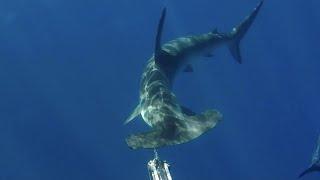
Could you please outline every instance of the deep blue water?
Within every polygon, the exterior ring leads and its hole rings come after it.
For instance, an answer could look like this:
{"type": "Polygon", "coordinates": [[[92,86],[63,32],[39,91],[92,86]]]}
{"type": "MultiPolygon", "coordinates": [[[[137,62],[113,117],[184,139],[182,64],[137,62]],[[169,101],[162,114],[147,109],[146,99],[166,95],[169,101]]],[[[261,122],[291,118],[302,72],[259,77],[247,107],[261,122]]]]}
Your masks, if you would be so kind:
{"type": "MultiPolygon", "coordinates": [[[[144,65],[153,52],[155,31],[164,2],[159,0],[116,0],[77,1],[65,0],[2,0],[0,4],[0,180],[89,180],[130,179],[139,180],[148,178],[146,164],[153,156],[153,152],[146,150],[133,151],[129,149],[123,139],[131,133],[145,130],[149,128],[139,119],[126,126],[122,124],[138,102],[138,91],[140,78],[144,65]]],[[[309,165],[320,128],[319,114],[320,110],[320,53],[319,49],[320,17],[320,0],[266,0],[256,20],[244,39],[241,47],[244,61],[241,66],[235,62],[226,48],[218,49],[211,60],[204,60],[201,56],[195,64],[195,73],[178,75],[174,90],[180,102],[199,112],[212,108],[219,109],[225,118],[217,127],[198,139],[189,143],[159,150],[160,156],[171,163],[173,177],[177,180],[213,179],[222,180],[285,180],[296,179],[298,174],[309,165]]],[[[179,36],[208,32],[216,27],[223,32],[227,32],[251,12],[258,2],[257,0],[199,0],[195,1],[175,0],[167,0],[168,13],[165,28],[164,39],[169,40],[179,36]]],[[[320,172],[306,176],[304,179],[315,180],[320,178],[320,172]]]]}

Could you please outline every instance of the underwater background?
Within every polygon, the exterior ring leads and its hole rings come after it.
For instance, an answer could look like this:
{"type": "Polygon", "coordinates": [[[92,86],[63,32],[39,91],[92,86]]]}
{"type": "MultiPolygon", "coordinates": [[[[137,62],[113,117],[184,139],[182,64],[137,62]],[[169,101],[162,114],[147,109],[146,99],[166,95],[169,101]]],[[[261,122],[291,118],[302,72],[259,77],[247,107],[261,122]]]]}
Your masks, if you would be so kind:
{"type": "MultiPolygon", "coordinates": [[[[153,158],[153,152],[149,150],[130,150],[124,140],[129,134],[143,131],[150,128],[139,118],[124,127],[123,122],[138,103],[140,77],[147,60],[153,54],[156,29],[161,10],[166,3],[168,10],[163,39],[165,41],[181,36],[204,33],[217,28],[221,32],[228,32],[248,15],[259,2],[255,0],[169,0],[165,2],[158,0],[97,0],[93,1],[81,0],[77,1],[65,0],[1,0],[0,5],[0,180],[88,180],[131,179],[135,180],[148,179],[146,163],[153,158]]],[[[193,73],[182,73],[178,75],[174,85],[174,92],[180,102],[197,112],[212,108],[218,109],[224,116],[223,121],[215,128],[191,143],[159,149],[159,156],[171,163],[173,179],[180,180],[210,179],[225,180],[286,180],[295,179],[310,163],[320,128],[319,114],[320,110],[320,52],[319,48],[320,18],[320,0],[266,0],[255,21],[240,45],[244,63],[240,65],[235,62],[226,48],[215,50],[213,58],[199,57],[193,73]]],[[[303,179],[315,180],[320,178],[319,172],[304,176],[303,179]]]]}

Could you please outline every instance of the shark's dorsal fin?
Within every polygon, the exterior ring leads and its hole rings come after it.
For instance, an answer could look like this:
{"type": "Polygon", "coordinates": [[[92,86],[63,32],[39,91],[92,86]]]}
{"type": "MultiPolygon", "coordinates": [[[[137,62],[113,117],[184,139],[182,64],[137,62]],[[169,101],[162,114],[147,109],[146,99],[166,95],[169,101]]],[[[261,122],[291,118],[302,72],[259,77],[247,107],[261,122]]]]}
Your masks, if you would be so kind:
{"type": "Polygon", "coordinates": [[[125,126],[127,124],[131,121],[137,116],[141,113],[141,107],[140,102],[138,106],[137,104],[137,106],[131,114],[126,120],[124,123],[125,126]]]}
{"type": "Polygon", "coordinates": [[[155,57],[155,61],[157,62],[161,56],[161,41],[163,29],[166,13],[166,9],[165,7],[162,11],[162,13],[158,24],[156,37],[155,46],[155,53],[154,51],[155,57]]]}

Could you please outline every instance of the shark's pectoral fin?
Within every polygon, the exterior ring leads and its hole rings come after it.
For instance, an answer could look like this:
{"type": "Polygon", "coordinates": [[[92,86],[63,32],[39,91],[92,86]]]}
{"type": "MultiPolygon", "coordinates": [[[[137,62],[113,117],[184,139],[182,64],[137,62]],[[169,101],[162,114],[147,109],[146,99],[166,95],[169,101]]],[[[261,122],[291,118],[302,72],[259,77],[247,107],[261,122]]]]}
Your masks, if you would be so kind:
{"type": "Polygon", "coordinates": [[[298,177],[300,178],[309,173],[313,171],[309,170],[311,169],[309,168],[307,169],[301,173],[298,177]]]}
{"type": "Polygon", "coordinates": [[[222,116],[218,111],[213,110],[209,110],[201,114],[194,116],[189,116],[184,119],[177,119],[172,117],[168,117],[160,124],[151,131],[132,135],[126,139],[128,146],[133,149],[148,148],[146,149],[153,148],[159,148],[164,146],[175,145],[185,143],[190,141],[198,137],[212,128],[216,126],[216,124],[220,121],[222,116]]]}
{"type": "Polygon", "coordinates": [[[131,121],[137,116],[141,113],[141,105],[139,105],[141,104],[137,105],[133,112],[131,114],[126,120],[124,123],[124,125],[125,125],[131,121]]]}
{"type": "Polygon", "coordinates": [[[183,71],[184,72],[194,72],[193,68],[191,64],[190,64],[186,65],[186,66],[183,71]]]}
{"type": "Polygon", "coordinates": [[[314,164],[315,165],[313,165],[304,171],[299,175],[299,178],[303,177],[305,175],[313,172],[320,171],[320,166],[318,166],[314,164]]]}
{"type": "Polygon", "coordinates": [[[312,172],[316,170],[311,169],[313,168],[311,167],[302,172],[299,176],[299,178],[303,177],[303,176],[312,172]]]}

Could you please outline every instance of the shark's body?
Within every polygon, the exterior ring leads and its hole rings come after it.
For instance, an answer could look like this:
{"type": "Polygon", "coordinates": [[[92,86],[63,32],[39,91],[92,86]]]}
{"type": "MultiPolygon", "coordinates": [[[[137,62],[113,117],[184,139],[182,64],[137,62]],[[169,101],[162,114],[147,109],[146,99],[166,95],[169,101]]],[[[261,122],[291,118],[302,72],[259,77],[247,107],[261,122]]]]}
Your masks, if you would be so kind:
{"type": "Polygon", "coordinates": [[[308,169],[307,169],[300,174],[299,177],[300,178],[307,174],[314,172],[320,172],[320,135],[317,142],[317,145],[312,157],[311,164],[308,169]]]}
{"type": "Polygon", "coordinates": [[[178,38],[162,45],[160,44],[165,16],[165,10],[163,11],[162,16],[159,22],[154,55],[150,58],[142,76],[140,88],[140,102],[126,122],[127,123],[140,114],[145,122],[152,127],[151,131],[132,135],[126,139],[128,146],[134,149],[143,148],[157,148],[165,146],[184,143],[196,138],[215,126],[222,116],[217,110],[209,110],[198,115],[178,103],[175,96],[171,91],[172,84],[175,76],[180,69],[186,67],[185,71],[188,72],[192,71],[192,67],[189,64],[192,57],[199,55],[207,55],[215,48],[224,44],[228,45],[232,55],[241,64],[241,58],[239,48],[240,41],[254,20],[262,4],[262,1],[246,19],[238,26],[233,29],[232,32],[226,34],[215,31],[200,35],[178,38]]]}

